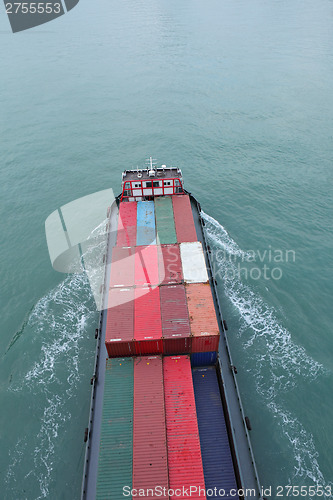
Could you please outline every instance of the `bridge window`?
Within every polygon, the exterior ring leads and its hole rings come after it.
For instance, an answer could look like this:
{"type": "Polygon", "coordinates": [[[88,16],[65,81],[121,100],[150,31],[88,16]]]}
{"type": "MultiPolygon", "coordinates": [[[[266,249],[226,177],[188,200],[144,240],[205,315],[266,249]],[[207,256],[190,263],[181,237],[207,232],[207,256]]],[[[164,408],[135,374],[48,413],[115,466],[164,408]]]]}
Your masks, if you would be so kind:
{"type": "Polygon", "coordinates": [[[151,181],[147,181],[146,184],[146,188],[148,188],[152,187],[152,182],[151,181]]]}
{"type": "Polygon", "coordinates": [[[153,181],[153,187],[159,187],[159,181],[153,181]]]}

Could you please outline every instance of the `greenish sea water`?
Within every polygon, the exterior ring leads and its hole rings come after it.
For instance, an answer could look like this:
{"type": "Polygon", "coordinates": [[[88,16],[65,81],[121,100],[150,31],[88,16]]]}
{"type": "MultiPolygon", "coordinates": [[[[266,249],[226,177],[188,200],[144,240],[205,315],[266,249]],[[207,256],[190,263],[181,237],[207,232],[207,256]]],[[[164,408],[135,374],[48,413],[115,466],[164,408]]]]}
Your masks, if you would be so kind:
{"type": "Polygon", "coordinates": [[[1,212],[0,461],[1,499],[79,499],[84,452],[83,433],[87,424],[95,344],[94,333],[97,315],[86,277],[61,275],[51,268],[44,232],[44,221],[51,212],[72,200],[108,187],[119,193],[122,169],[142,166],[150,154],[161,163],[182,167],[186,187],[201,203],[212,248],[223,313],[229,325],[228,336],[244,405],[252,425],[251,437],[261,483],[276,490],[277,485],[333,486],[333,341],[332,334],[333,162],[333,1],[288,0],[154,1],[82,0],[69,14],[36,29],[13,35],[3,8],[0,14],[1,66],[0,89],[1,212]],[[264,264],[271,270],[263,274],[264,264]]]}

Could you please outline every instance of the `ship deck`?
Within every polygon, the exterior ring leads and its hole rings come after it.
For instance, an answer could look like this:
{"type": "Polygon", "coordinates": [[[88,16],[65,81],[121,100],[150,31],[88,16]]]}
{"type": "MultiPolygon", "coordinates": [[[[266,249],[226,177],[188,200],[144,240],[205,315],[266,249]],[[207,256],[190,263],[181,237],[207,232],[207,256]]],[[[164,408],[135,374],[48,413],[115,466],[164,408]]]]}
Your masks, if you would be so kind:
{"type": "Polygon", "coordinates": [[[137,171],[129,170],[125,170],[123,177],[123,182],[129,181],[133,181],[138,180],[137,172],[139,171],[141,175],[140,180],[150,180],[152,181],[157,179],[155,178],[162,178],[167,176],[169,178],[178,178],[180,174],[179,173],[179,169],[177,167],[164,169],[160,167],[153,170],[156,172],[156,176],[149,176],[149,168],[143,169],[137,171]]]}
{"type": "MultiPolygon", "coordinates": [[[[220,389],[229,437],[229,445],[233,460],[238,488],[257,492],[243,498],[260,498],[260,486],[244,412],[241,402],[236,377],[232,367],[233,366],[229,347],[223,324],[223,319],[219,302],[216,283],[212,275],[212,268],[202,220],[200,213],[200,204],[189,192],[194,220],[198,241],[202,242],[211,287],[220,331],[219,358],[217,368],[220,389]]],[[[105,361],[108,356],[105,345],[106,319],[106,313],[101,311],[99,319],[98,332],[93,378],[93,382],[88,430],[86,431],[87,443],[84,464],[84,472],[82,485],[81,498],[91,500],[95,499],[97,481],[103,402],[105,371],[105,361]]],[[[116,244],[117,208],[114,204],[110,214],[110,226],[106,260],[105,281],[105,289],[109,290],[109,282],[112,247],[116,244]]]]}

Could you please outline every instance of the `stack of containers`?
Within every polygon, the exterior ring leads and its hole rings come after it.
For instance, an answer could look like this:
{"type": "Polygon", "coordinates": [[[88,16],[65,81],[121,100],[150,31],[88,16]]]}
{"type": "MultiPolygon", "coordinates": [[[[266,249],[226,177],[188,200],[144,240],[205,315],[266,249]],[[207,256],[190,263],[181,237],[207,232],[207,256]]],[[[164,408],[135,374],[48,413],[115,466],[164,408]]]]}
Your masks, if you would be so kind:
{"type": "Polygon", "coordinates": [[[188,195],[174,195],[172,198],[173,207],[175,224],[178,243],[191,242],[197,241],[197,236],[192,213],[191,203],[188,195]]]}
{"type": "Polygon", "coordinates": [[[156,197],[154,201],[155,209],[156,222],[157,234],[157,243],[161,245],[170,244],[177,244],[177,238],[174,219],[173,215],[172,200],[171,196],[165,196],[163,197],[156,197]]]}
{"type": "MultiPolygon", "coordinates": [[[[158,357],[150,357],[136,358],[134,361],[134,403],[133,426],[133,487],[137,490],[142,489],[146,490],[150,488],[154,490],[157,486],[168,489],[168,467],[166,433],[163,374],[162,363],[162,359],[159,355],[158,357]]],[[[152,495],[148,497],[157,500],[157,495],[152,495]]]]}
{"type": "MultiPolygon", "coordinates": [[[[123,497],[123,486],[147,492],[138,496],[156,500],[161,497],[160,490],[174,490],[175,495],[162,496],[171,500],[188,498],[188,493],[179,494],[179,491],[188,490],[191,486],[191,499],[196,500],[205,499],[204,463],[202,457],[191,367],[189,356],[147,356],[135,358],[115,358],[107,360],[106,367],[96,497],[99,500],[109,499],[118,500],[123,497]]],[[[200,420],[199,425],[205,425],[205,416],[200,420]]],[[[215,433],[213,428],[210,435],[215,433]]],[[[206,444],[207,437],[203,437],[206,444]]],[[[218,456],[222,453],[217,450],[218,456]]]]}
{"type": "Polygon", "coordinates": [[[187,306],[185,289],[184,285],[178,284],[174,285],[168,285],[160,287],[161,310],[163,343],[163,351],[165,355],[170,354],[178,354],[190,352],[190,326],[187,306]]]}
{"type": "MultiPolygon", "coordinates": [[[[194,487],[197,487],[197,493],[191,496],[192,500],[201,500],[206,498],[204,494],[199,495],[200,488],[204,491],[205,485],[198,427],[194,394],[190,358],[187,356],[164,357],[163,364],[167,438],[168,462],[169,470],[169,485],[172,490],[194,487]]],[[[171,499],[182,498],[186,498],[184,495],[170,497],[171,499]]]]}
{"type": "Polygon", "coordinates": [[[134,288],[110,288],[108,302],[109,309],[107,314],[106,333],[106,338],[105,342],[107,351],[109,357],[120,356],[135,356],[134,333],[134,288]]]}
{"type": "Polygon", "coordinates": [[[159,287],[149,287],[145,288],[135,288],[134,319],[134,331],[135,355],[142,355],[155,353],[159,354],[163,352],[162,328],[160,302],[160,291],[159,287]]]}
{"type": "Polygon", "coordinates": [[[107,351],[109,357],[120,356],[131,356],[135,354],[134,341],[134,272],[135,256],[133,247],[119,247],[115,246],[112,251],[112,255],[110,277],[110,286],[108,298],[108,304],[106,328],[105,341],[107,351]]]}
{"type": "Polygon", "coordinates": [[[155,210],[153,201],[145,201],[143,202],[138,202],[137,215],[137,246],[135,250],[135,277],[134,281],[135,285],[134,324],[134,338],[136,355],[153,354],[161,354],[163,351],[162,328],[161,322],[160,295],[158,286],[159,280],[159,272],[158,259],[159,249],[156,244],[155,210]]]}
{"type": "Polygon", "coordinates": [[[136,245],[143,246],[156,245],[156,236],[155,219],[154,202],[150,201],[141,201],[137,203],[137,236],[136,245]]]}
{"type": "Polygon", "coordinates": [[[217,322],[213,299],[210,287],[205,258],[201,242],[197,241],[197,238],[189,195],[181,196],[173,196],[173,206],[176,231],[180,249],[183,279],[186,286],[187,305],[189,314],[191,337],[191,360],[194,365],[211,364],[216,363],[219,340],[219,330],[217,322]]]}
{"type": "Polygon", "coordinates": [[[208,283],[208,275],[202,245],[198,240],[194,242],[180,243],[180,249],[182,265],[184,280],[187,284],[194,283],[208,283]]]}
{"type": "Polygon", "coordinates": [[[192,353],[203,352],[208,352],[217,351],[219,343],[219,329],[215,312],[214,304],[211,289],[209,283],[196,283],[186,287],[187,302],[189,314],[192,337],[192,353]]]}
{"type": "Polygon", "coordinates": [[[114,247],[112,251],[111,265],[110,278],[110,287],[125,287],[134,285],[135,259],[134,247],[114,247]]]}
{"type": "Polygon", "coordinates": [[[126,203],[120,203],[119,210],[118,224],[117,237],[117,246],[122,247],[130,247],[135,246],[137,237],[137,202],[128,202],[126,203]]]}
{"type": "MultiPolygon", "coordinates": [[[[197,495],[192,492],[192,500],[207,498],[202,491],[215,481],[213,473],[216,462],[209,447],[219,456],[219,477],[230,478],[230,450],[228,456],[216,451],[213,445],[215,429],[211,432],[210,408],[214,406],[214,422],[220,417],[222,405],[216,401],[216,369],[205,372],[193,369],[193,380],[191,365],[215,362],[219,339],[219,330],[202,247],[197,238],[189,195],[175,195],[157,198],[152,202],[121,202],[119,212],[117,246],[113,248],[106,328],[106,345],[109,357],[106,369],[97,489],[97,499],[108,498],[118,500],[123,496],[123,485],[138,489],[153,489],[157,486],[174,489],[196,487],[197,495]],[[198,421],[195,398],[202,398],[201,393],[207,391],[204,404],[198,403],[198,421]],[[208,384],[200,380],[207,376],[208,384]]],[[[219,428],[219,444],[225,446],[225,428],[219,428]]],[[[170,500],[188,497],[184,496],[171,496],[170,500]]]]}
{"type": "Polygon", "coordinates": [[[173,245],[162,245],[159,249],[158,257],[159,259],[159,283],[162,285],[167,284],[171,284],[182,283],[183,281],[182,265],[181,261],[179,245],[173,245]]]}
{"type": "Polygon", "coordinates": [[[158,285],[159,281],[158,255],[161,249],[155,245],[150,246],[139,246],[135,248],[135,273],[134,284],[139,287],[142,286],[149,286],[158,285]]]}
{"type": "Polygon", "coordinates": [[[192,353],[193,364],[208,363],[215,363],[219,340],[219,332],[202,245],[197,238],[189,195],[173,195],[175,196],[156,197],[154,201],[124,202],[120,203],[117,243],[112,252],[106,342],[109,356],[117,356],[155,354],[175,354],[192,353]],[[128,301],[123,300],[120,304],[113,289],[117,289],[122,297],[128,297],[128,301]],[[137,222],[133,230],[134,217],[137,222]],[[125,243],[131,246],[118,246],[125,243]]]}
{"type": "Polygon", "coordinates": [[[161,353],[163,348],[161,321],[159,303],[159,292],[156,288],[159,282],[159,254],[161,250],[156,247],[154,208],[154,202],[126,202],[120,204],[118,224],[117,246],[112,249],[106,332],[106,348],[110,357],[119,356],[129,356],[137,354],[161,353]]]}
{"type": "MultiPolygon", "coordinates": [[[[200,367],[192,370],[195,399],[203,465],[206,489],[219,490],[225,489],[226,494],[222,497],[228,500],[236,498],[229,493],[233,490],[237,491],[237,484],[234,470],[226,424],[221,399],[216,397],[220,392],[216,371],[214,367],[200,367]]],[[[221,498],[217,493],[209,498],[216,499],[221,498]]]]}
{"type": "Polygon", "coordinates": [[[134,363],[133,358],[115,359],[106,360],[104,393],[98,469],[96,500],[119,500],[123,495],[123,486],[127,485],[132,489],[133,447],[133,417],[134,395],[134,363]]]}
{"type": "Polygon", "coordinates": [[[112,248],[110,279],[105,343],[109,357],[120,356],[131,356],[135,354],[134,343],[134,269],[135,259],[134,248],[136,244],[137,236],[137,202],[120,203],[119,210],[116,246],[112,248]]]}

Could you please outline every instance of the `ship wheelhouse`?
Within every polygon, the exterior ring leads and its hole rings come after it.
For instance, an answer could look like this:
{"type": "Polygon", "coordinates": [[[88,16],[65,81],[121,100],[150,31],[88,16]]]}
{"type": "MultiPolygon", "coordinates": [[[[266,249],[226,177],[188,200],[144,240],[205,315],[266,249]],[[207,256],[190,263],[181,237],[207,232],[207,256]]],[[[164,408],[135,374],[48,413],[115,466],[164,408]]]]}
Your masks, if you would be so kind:
{"type": "Polygon", "coordinates": [[[173,167],[168,168],[164,165],[158,168],[153,166],[144,170],[124,170],[123,175],[121,201],[141,201],[150,200],[157,196],[180,194],[184,193],[182,174],[180,169],[173,167]]]}

